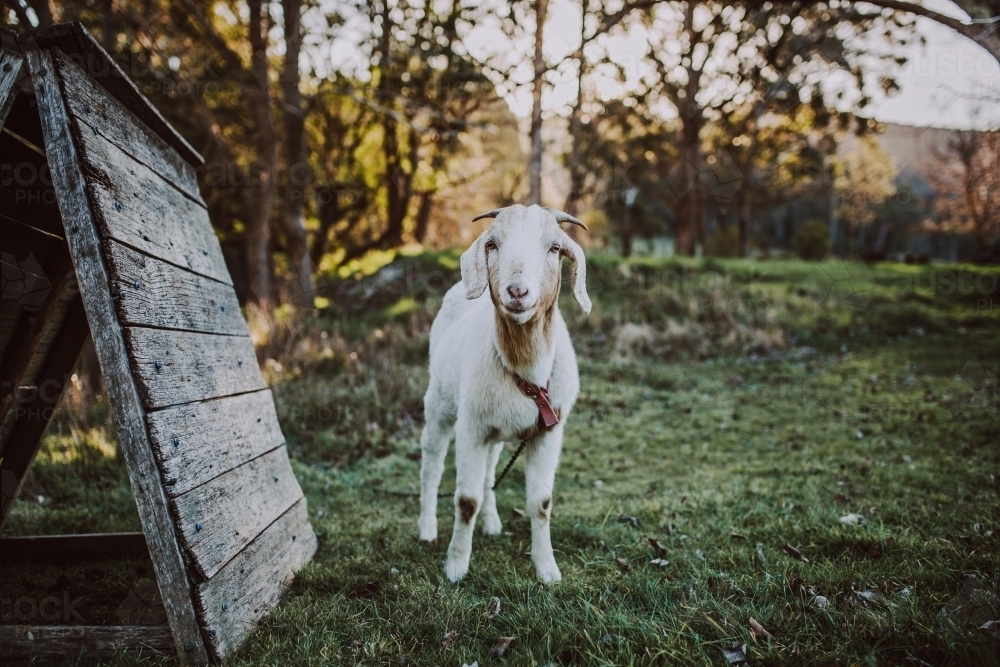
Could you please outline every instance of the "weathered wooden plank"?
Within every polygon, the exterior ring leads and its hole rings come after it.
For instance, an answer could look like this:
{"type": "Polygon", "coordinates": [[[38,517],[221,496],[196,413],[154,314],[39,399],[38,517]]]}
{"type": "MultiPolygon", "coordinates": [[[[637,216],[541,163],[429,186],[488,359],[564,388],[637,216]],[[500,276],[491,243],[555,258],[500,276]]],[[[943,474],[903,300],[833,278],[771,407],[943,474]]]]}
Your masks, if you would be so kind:
{"type": "Polygon", "coordinates": [[[4,31],[0,45],[0,128],[2,128],[17,95],[17,85],[23,66],[23,58],[18,51],[14,40],[8,32],[4,31]]]}
{"type": "Polygon", "coordinates": [[[191,403],[160,410],[147,415],[151,443],[161,469],[168,497],[178,496],[283,444],[284,440],[276,414],[271,391],[265,390],[256,392],[196,403],[191,403]]]}
{"type": "Polygon", "coordinates": [[[170,655],[174,654],[174,644],[169,626],[32,626],[0,625],[0,657],[11,658],[64,658],[78,654],[82,649],[89,658],[111,658],[121,651],[140,651],[149,655],[157,654],[170,655]]]}
{"type": "Polygon", "coordinates": [[[112,293],[117,295],[116,306],[120,322],[124,325],[135,325],[243,336],[250,334],[241,312],[237,296],[232,286],[196,274],[136,251],[114,241],[107,241],[104,245],[112,282],[112,293]]]}
{"type": "Polygon", "coordinates": [[[183,662],[189,664],[207,664],[208,658],[195,615],[187,573],[155,459],[149,444],[141,402],[131,374],[124,340],[108,288],[109,280],[101,254],[101,246],[86,189],[86,182],[77,157],[77,148],[72,138],[69,116],[62,101],[62,93],[49,52],[26,49],[28,67],[33,80],[51,174],[82,297],[102,370],[119,440],[177,653],[183,662]]]}
{"type": "Polygon", "coordinates": [[[140,121],[137,117],[90,78],[67,56],[60,52],[54,52],[54,58],[57,70],[64,83],[67,108],[83,125],[100,134],[137,161],[148,167],[189,197],[203,205],[194,168],[161,138],[140,121]]]}
{"type": "Polygon", "coordinates": [[[80,22],[72,22],[29,31],[18,36],[18,41],[22,51],[30,49],[36,50],[54,47],[69,55],[78,66],[95,79],[116,98],[195,167],[204,165],[204,159],[164,118],[122,70],[118,64],[96,41],[80,22]]]}
{"type": "Polygon", "coordinates": [[[207,637],[207,643],[214,657],[219,660],[229,655],[239,646],[261,618],[276,606],[292,581],[294,573],[309,562],[318,548],[318,541],[308,521],[306,501],[303,497],[214,576],[196,587],[195,593],[196,605],[207,637]]]}
{"type": "Polygon", "coordinates": [[[131,158],[106,139],[73,119],[74,133],[82,148],[89,193],[94,204],[103,238],[116,240],[158,258],[227,284],[232,284],[218,240],[211,226],[206,209],[183,195],[147,167],[131,158]]]}
{"type": "Polygon", "coordinates": [[[216,478],[170,501],[181,539],[193,564],[200,574],[207,579],[212,577],[266,528],[303,496],[301,489],[292,472],[285,447],[280,447],[216,478]]]}
{"type": "Polygon", "coordinates": [[[34,563],[73,562],[111,558],[118,558],[148,556],[144,533],[108,533],[106,534],[83,534],[28,536],[0,538],[0,562],[30,562],[34,563]]]}
{"type": "Polygon", "coordinates": [[[139,391],[147,408],[157,409],[174,405],[265,389],[266,385],[257,364],[253,345],[249,337],[228,336],[135,327],[125,327],[125,339],[139,391]]]}

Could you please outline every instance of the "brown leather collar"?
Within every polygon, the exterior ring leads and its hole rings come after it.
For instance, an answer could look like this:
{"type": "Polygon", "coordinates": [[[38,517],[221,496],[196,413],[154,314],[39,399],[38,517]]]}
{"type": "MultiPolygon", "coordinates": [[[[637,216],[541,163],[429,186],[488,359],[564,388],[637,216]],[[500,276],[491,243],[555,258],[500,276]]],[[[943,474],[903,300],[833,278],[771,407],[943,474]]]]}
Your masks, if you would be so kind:
{"type": "Polygon", "coordinates": [[[530,382],[519,376],[515,376],[517,386],[524,395],[533,400],[539,411],[538,428],[550,429],[559,423],[559,416],[553,408],[548,397],[548,393],[549,383],[543,388],[530,382]]]}

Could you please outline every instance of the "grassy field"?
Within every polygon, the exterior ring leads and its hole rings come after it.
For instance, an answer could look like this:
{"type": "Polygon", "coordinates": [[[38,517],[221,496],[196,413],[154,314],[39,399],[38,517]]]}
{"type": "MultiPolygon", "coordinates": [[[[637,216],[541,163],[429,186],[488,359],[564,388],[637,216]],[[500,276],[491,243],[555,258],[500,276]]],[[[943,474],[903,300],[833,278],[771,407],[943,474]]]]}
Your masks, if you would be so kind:
{"type": "MultiPolygon", "coordinates": [[[[459,585],[448,584],[441,569],[451,521],[451,499],[439,500],[442,537],[431,547],[416,541],[417,499],[395,494],[418,491],[419,437],[428,330],[441,295],[456,277],[456,253],[407,257],[326,280],[326,309],[314,316],[249,313],[263,368],[279,402],[279,414],[321,543],[315,561],[300,574],[285,600],[227,665],[648,665],[874,665],[1000,665],[998,590],[1000,582],[1000,443],[996,365],[1000,358],[1000,299],[996,269],[947,266],[661,261],[592,256],[590,289],[596,309],[585,319],[568,296],[562,304],[581,360],[582,393],[569,422],[554,502],[552,537],[564,582],[549,588],[534,582],[520,463],[497,495],[504,535],[476,538],[469,576],[459,585]]],[[[71,398],[50,431],[6,534],[139,529],[104,404],[71,398]]],[[[32,566],[9,569],[0,580],[0,598],[68,593],[79,599],[80,623],[113,622],[130,590],[151,576],[147,563],[77,565],[63,573],[32,566]]],[[[160,664],[163,660],[122,656],[114,665],[160,664]]],[[[442,490],[453,489],[453,468],[448,468],[442,490]]],[[[2,623],[19,622],[5,606],[2,623]]]]}

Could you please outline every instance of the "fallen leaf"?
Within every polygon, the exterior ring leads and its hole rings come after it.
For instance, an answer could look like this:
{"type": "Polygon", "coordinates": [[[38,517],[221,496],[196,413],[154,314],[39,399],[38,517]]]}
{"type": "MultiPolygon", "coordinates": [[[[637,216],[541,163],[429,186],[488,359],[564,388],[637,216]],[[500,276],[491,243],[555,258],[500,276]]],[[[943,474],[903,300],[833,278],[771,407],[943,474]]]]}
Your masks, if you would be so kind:
{"type": "Polygon", "coordinates": [[[783,548],[786,553],[792,557],[802,562],[807,563],[810,561],[802,554],[800,550],[787,543],[786,543],[783,548]]]}
{"type": "Polygon", "coordinates": [[[821,595],[816,595],[813,600],[813,602],[818,609],[824,610],[829,607],[829,600],[825,597],[821,595]]]}
{"type": "Polygon", "coordinates": [[[610,634],[602,636],[599,640],[599,643],[607,644],[616,643],[619,641],[620,637],[615,634],[610,634]]]}
{"type": "Polygon", "coordinates": [[[694,555],[698,558],[703,561],[707,560],[706,559],[702,550],[700,549],[696,549],[694,553],[694,555]]]}
{"type": "Polygon", "coordinates": [[[753,617],[749,617],[748,622],[754,639],[773,639],[773,635],[769,632],[757,621],[753,617]]]}
{"type": "Polygon", "coordinates": [[[666,567],[669,565],[669,561],[665,559],[659,558],[655,558],[649,562],[649,564],[660,567],[666,567]]]}
{"type": "Polygon", "coordinates": [[[979,627],[980,630],[993,631],[1000,630],[1000,621],[995,620],[991,620],[984,623],[979,627]]]}
{"type": "Polygon", "coordinates": [[[619,567],[623,572],[628,571],[630,566],[627,560],[623,558],[619,557],[615,557],[615,561],[619,567]]]}
{"type": "Polygon", "coordinates": [[[485,616],[487,620],[491,620],[499,615],[501,607],[501,602],[499,597],[493,597],[489,602],[487,611],[485,612],[485,616]]]}
{"type": "Polygon", "coordinates": [[[646,539],[652,547],[658,559],[662,559],[666,554],[666,549],[656,538],[650,537],[646,539]]]}
{"type": "Polygon", "coordinates": [[[513,636],[508,637],[502,637],[497,640],[497,643],[492,650],[493,655],[499,657],[503,656],[512,643],[517,638],[513,636]]]}
{"type": "Polygon", "coordinates": [[[744,535],[736,532],[731,532],[731,538],[740,540],[744,540],[746,539],[744,535]]]}
{"type": "Polygon", "coordinates": [[[443,638],[441,645],[443,649],[447,649],[452,643],[456,641],[459,636],[458,632],[453,630],[446,633],[443,638]]]}
{"type": "Polygon", "coordinates": [[[849,513],[839,518],[839,523],[846,525],[857,525],[865,522],[866,520],[864,516],[860,514],[853,513],[849,513]]]}
{"type": "Polygon", "coordinates": [[[512,513],[515,517],[522,518],[525,516],[525,511],[515,507],[512,508],[512,513]]]}
{"type": "Polygon", "coordinates": [[[618,518],[618,522],[632,526],[634,528],[640,528],[640,522],[636,517],[622,514],[618,518]]]}
{"type": "Polygon", "coordinates": [[[730,664],[737,664],[746,662],[747,658],[746,653],[746,645],[744,644],[736,643],[728,647],[722,647],[722,651],[726,660],[730,664]]]}

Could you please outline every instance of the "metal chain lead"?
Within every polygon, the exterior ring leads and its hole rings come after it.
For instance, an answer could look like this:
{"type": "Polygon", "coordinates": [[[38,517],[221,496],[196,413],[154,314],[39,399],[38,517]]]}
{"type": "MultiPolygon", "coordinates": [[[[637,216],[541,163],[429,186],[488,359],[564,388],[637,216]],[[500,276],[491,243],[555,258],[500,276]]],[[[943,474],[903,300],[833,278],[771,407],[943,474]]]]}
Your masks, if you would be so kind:
{"type": "Polygon", "coordinates": [[[499,486],[527,444],[527,440],[522,440],[519,446],[510,459],[504,469],[491,488],[494,492],[499,486]]]}

